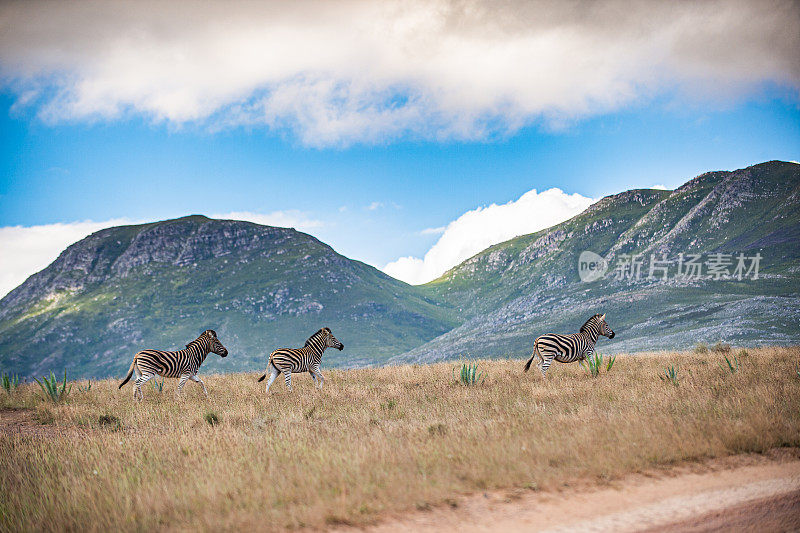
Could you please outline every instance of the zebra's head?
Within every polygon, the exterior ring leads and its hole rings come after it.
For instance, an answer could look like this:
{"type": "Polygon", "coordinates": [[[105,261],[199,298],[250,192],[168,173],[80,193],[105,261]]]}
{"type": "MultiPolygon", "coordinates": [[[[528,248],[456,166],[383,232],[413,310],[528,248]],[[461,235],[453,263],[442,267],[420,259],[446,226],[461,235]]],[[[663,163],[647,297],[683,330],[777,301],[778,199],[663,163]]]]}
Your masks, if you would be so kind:
{"type": "Polygon", "coordinates": [[[610,328],[605,320],[606,314],[597,315],[599,323],[599,333],[609,338],[610,339],[614,339],[615,335],[614,331],[610,328]]]}
{"type": "Polygon", "coordinates": [[[219,355],[224,358],[228,355],[228,351],[222,344],[219,340],[215,331],[210,329],[204,332],[203,336],[207,337],[209,343],[209,347],[210,351],[219,355]]]}
{"type": "Polygon", "coordinates": [[[321,342],[323,348],[335,348],[341,351],[344,347],[344,345],[334,337],[329,327],[324,327],[319,330],[306,341],[305,346],[309,346],[313,341],[321,342]]]}

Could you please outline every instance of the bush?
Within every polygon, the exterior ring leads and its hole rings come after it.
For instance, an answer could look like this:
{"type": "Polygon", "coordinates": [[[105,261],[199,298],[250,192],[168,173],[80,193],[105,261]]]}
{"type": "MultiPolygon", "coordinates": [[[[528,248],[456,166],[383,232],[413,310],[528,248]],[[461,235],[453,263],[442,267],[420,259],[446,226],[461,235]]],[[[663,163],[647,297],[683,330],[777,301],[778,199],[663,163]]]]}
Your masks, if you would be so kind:
{"type": "Polygon", "coordinates": [[[206,421],[209,425],[214,426],[219,425],[220,421],[219,417],[213,412],[209,412],[204,415],[205,422],[206,421]]]}
{"type": "Polygon", "coordinates": [[[122,429],[122,423],[119,418],[112,414],[105,414],[99,416],[98,421],[101,426],[116,431],[122,429]]]}
{"type": "Polygon", "coordinates": [[[67,394],[71,391],[71,384],[69,388],[67,388],[67,373],[65,368],[63,382],[59,391],[59,381],[51,370],[49,379],[47,376],[43,376],[41,382],[36,378],[34,378],[48,398],[52,400],[54,403],[60,401],[67,394]]]}
{"type": "Polygon", "coordinates": [[[3,389],[5,389],[7,393],[11,393],[15,389],[16,389],[19,383],[19,379],[17,375],[11,375],[3,372],[2,377],[2,385],[3,389]]]}
{"type": "Polygon", "coordinates": [[[694,352],[698,354],[704,354],[708,352],[709,351],[708,346],[704,343],[699,343],[694,347],[694,352]]]}
{"type": "Polygon", "coordinates": [[[711,351],[715,353],[730,353],[731,351],[731,345],[726,343],[721,343],[723,342],[719,341],[711,348],[711,351]]]}
{"type": "Polygon", "coordinates": [[[720,368],[724,371],[727,370],[732,374],[734,374],[739,371],[740,367],[740,361],[738,357],[734,355],[730,358],[725,354],[724,359],[726,366],[722,365],[722,363],[719,363],[720,368]]]}
{"type": "Polygon", "coordinates": [[[671,365],[665,368],[663,373],[659,376],[662,381],[666,381],[671,382],[674,386],[678,386],[678,367],[671,365]]]}
{"type": "MultiPolygon", "coordinates": [[[[485,379],[485,373],[477,371],[478,367],[478,362],[474,363],[463,363],[461,369],[459,376],[456,380],[460,384],[469,386],[471,385],[475,385],[479,382],[482,383],[485,379]]],[[[455,373],[455,367],[452,372],[455,373]]]]}

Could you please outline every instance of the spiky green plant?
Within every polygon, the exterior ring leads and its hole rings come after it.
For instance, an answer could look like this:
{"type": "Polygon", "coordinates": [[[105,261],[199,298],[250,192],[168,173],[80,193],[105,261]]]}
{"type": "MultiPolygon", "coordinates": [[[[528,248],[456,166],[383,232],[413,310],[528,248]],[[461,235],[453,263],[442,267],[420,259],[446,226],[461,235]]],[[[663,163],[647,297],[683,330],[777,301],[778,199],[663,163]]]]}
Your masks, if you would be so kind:
{"type": "Polygon", "coordinates": [[[39,379],[35,378],[35,380],[40,386],[46,396],[54,402],[58,402],[67,394],[71,391],[72,384],[67,389],[67,373],[65,368],[63,382],[60,389],[58,380],[53,372],[51,370],[49,378],[47,376],[43,376],[41,382],[39,379]]]}
{"type": "MultiPolygon", "coordinates": [[[[485,380],[485,374],[482,372],[478,372],[478,362],[473,363],[470,362],[462,364],[459,376],[456,380],[460,384],[469,386],[481,383],[485,380]]],[[[455,378],[455,367],[453,373],[455,378]]]]}
{"type": "Polygon", "coordinates": [[[606,370],[607,372],[611,370],[613,366],[616,359],[616,355],[615,355],[608,357],[608,361],[606,366],[606,370]]]}
{"type": "Polygon", "coordinates": [[[5,389],[7,393],[11,393],[12,390],[16,389],[19,383],[19,379],[16,374],[12,375],[4,372],[2,375],[2,385],[3,389],[5,389]]]}
{"type": "Polygon", "coordinates": [[[800,360],[796,365],[795,370],[796,368],[796,374],[799,379],[800,377],[800,360]]]}
{"type": "Polygon", "coordinates": [[[732,375],[739,371],[740,367],[740,361],[738,357],[734,353],[730,358],[726,355],[724,356],[724,360],[727,366],[722,365],[722,363],[717,363],[723,371],[729,371],[732,375]]]}
{"type": "Polygon", "coordinates": [[[81,392],[85,393],[90,391],[92,387],[92,383],[91,380],[88,380],[86,385],[78,385],[78,390],[81,392]]]}
{"type": "Polygon", "coordinates": [[[598,352],[587,358],[585,360],[588,369],[592,377],[596,377],[599,375],[603,360],[603,355],[598,352]]]}
{"type": "Polygon", "coordinates": [[[674,386],[678,386],[679,383],[678,378],[678,367],[671,365],[664,369],[664,373],[659,376],[661,380],[671,382],[674,386]]]}
{"type": "Polygon", "coordinates": [[[164,382],[165,377],[161,377],[160,381],[157,380],[159,379],[153,379],[150,381],[153,385],[154,389],[158,391],[159,393],[163,392],[164,382]]]}

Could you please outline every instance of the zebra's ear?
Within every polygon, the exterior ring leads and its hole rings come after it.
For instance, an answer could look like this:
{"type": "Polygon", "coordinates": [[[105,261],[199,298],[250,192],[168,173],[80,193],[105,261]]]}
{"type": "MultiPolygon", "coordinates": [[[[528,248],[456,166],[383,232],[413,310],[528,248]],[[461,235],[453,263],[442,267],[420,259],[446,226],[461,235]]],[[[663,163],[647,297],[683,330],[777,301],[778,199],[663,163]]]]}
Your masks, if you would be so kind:
{"type": "Polygon", "coordinates": [[[602,314],[600,317],[601,320],[605,320],[606,314],[602,314]]]}

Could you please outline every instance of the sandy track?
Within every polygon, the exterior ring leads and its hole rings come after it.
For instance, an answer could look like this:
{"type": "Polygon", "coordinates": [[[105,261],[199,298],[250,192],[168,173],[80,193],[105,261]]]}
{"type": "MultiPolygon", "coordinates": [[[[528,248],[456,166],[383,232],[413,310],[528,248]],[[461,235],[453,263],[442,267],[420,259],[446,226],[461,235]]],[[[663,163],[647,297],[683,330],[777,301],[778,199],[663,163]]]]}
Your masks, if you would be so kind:
{"type": "Polygon", "coordinates": [[[800,458],[797,450],[776,450],[766,455],[745,455],[628,476],[605,486],[568,487],[558,492],[498,492],[460,498],[456,506],[416,512],[393,518],[366,529],[376,533],[402,530],[475,532],[494,531],[546,531],[551,532],[586,531],[654,531],[663,532],[731,530],[780,531],[800,531],[800,458]]]}

